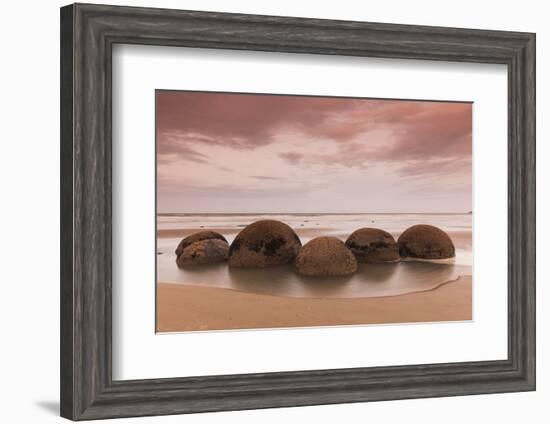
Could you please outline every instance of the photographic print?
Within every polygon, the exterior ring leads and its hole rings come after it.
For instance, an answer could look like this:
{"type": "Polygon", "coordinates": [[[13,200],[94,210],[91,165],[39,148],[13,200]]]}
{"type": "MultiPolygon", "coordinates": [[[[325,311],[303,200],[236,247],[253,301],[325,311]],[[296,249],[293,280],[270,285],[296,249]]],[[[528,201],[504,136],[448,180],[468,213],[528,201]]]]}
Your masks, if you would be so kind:
{"type": "Polygon", "coordinates": [[[156,142],[157,236],[156,332],[174,332],[460,321],[472,320],[472,102],[467,102],[164,90],[156,90],[156,142]]]}

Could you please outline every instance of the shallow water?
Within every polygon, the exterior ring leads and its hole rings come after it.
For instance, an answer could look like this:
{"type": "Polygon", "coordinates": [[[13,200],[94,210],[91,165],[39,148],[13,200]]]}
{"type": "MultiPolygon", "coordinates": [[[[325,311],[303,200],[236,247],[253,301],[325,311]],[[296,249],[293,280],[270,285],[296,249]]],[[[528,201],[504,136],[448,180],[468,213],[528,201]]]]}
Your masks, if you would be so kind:
{"type": "Polygon", "coordinates": [[[179,269],[175,263],[175,249],[181,238],[157,238],[157,274],[157,281],[199,286],[217,287],[255,293],[295,297],[335,297],[340,298],[389,296],[428,290],[464,275],[472,275],[471,214],[451,215],[401,214],[395,215],[370,215],[213,215],[185,215],[159,216],[158,229],[182,229],[194,231],[211,228],[221,232],[231,242],[239,230],[248,223],[261,219],[278,219],[289,224],[296,230],[304,244],[316,235],[333,235],[345,240],[353,230],[366,226],[373,226],[390,232],[396,237],[409,226],[420,223],[434,224],[449,232],[456,248],[456,258],[453,264],[422,262],[402,262],[391,264],[360,264],[357,274],[347,277],[304,277],[295,273],[291,265],[261,269],[235,269],[223,264],[179,269]]]}

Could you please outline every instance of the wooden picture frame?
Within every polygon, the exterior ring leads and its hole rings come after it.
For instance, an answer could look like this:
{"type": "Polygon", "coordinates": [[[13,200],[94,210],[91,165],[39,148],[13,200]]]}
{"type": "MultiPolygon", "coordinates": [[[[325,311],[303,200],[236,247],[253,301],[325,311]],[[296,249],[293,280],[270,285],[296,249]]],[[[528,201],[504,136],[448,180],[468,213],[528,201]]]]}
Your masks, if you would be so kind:
{"type": "Polygon", "coordinates": [[[535,34],[528,33],[479,30],[188,11],[75,4],[61,8],[61,416],[76,420],[265,408],[535,390],[535,34]],[[112,46],[117,43],[373,57],[506,64],[508,74],[508,359],[488,361],[197,377],[112,381],[111,325],[112,315],[111,293],[112,195],[111,98],[112,46]]]}

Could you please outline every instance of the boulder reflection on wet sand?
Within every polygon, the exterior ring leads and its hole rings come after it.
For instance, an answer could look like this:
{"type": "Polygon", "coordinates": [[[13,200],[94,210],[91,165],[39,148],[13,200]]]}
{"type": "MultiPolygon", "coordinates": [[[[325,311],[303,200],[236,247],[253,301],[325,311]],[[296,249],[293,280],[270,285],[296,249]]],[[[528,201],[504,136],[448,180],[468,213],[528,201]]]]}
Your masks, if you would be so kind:
{"type": "Polygon", "coordinates": [[[190,266],[183,268],[173,267],[173,275],[165,280],[179,284],[235,290],[244,292],[287,297],[320,297],[337,298],[370,297],[395,295],[431,289],[441,283],[455,279],[461,274],[467,273],[469,269],[455,265],[440,265],[415,261],[407,262],[376,264],[358,264],[357,273],[345,276],[308,276],[297,273],[289,264],[265,268],[251,269],[228,267],[225,262],[203,266],[190,266]]]}
{"type": "Polygon", "coordinates": [[[366,283],[377,284],[381,283],[385,283],[391,280],[396,272],[399,268],[399,262],[386,262],[384,263],[358,263],[358,268],[356,276],[366,283]]]}

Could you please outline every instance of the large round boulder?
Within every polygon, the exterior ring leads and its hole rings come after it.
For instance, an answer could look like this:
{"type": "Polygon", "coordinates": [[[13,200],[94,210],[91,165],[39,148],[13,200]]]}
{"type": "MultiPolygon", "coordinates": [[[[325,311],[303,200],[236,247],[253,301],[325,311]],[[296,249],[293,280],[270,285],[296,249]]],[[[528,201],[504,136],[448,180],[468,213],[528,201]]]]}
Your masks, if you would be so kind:
{"type": "Polygon", "coordinates": [[[295,260],[295,267],[298,273],[307,276],[343,276],[352,274],[357,271],[358,264],[354,254],[345,245],[342,241],[334,237],[323,236],[315,238],[311,240],[303,246],[295,260]]]}
{"type": "Polygon", "coordinates": [[[178,267],[184,267],[188,266],[212,264],[223,262],[227,260],[228,256],[229,245],[225,240],[213,239],[206,239],[197,241],[185,247],[176,260],[178,267]]]}
{"type": "Polygon", "coordinates": [[[195,242],[204,240],[213,239],[217,239],[223,241],[227,243],[227,241],[224,236],[218,233],[213,231],[209,231],[205,230],[206,231],[201,231],[190,235],[181,240],[175,251],[177,257],[179,257],[185,248],[195,242]]]}
{"type": "Polygon", "coordinates": [[[251,268],[261,268],[289,263],[294,259],[301,247],[301,243],[299,238],[292,228],[282,222],[274,220],[260,220],[249,225],[242,230],[236,237],[230,247],[229,252],[229,265],[234,267],[251,268]]]}
{"type": "Polygon", "coordinates": [[[429,225],[414,225],[403,232],[398,239],[399,252],[401,256],[406,258],[429,259],[446,259],[455,257],[455,248],[451,239],[447,233],[437,227],[429,225]]]}
{"type": "Polygon", "coordinates": [[[373,228],[362,228],[353,232],[346,241],[346,246],[353,252],[358,262],[365,263],[394,262],[399,260],[399,250],[396,242],[392,235],[384,230],[373,228]]]}

